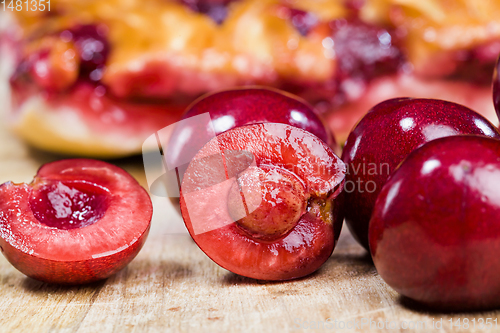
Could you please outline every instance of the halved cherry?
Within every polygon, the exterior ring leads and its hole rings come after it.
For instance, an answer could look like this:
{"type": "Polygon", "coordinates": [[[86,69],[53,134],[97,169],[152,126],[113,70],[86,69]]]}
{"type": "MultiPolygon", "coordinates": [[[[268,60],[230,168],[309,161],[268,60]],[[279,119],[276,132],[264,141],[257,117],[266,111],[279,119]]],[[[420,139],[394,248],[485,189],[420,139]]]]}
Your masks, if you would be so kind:
{"type": "Polygon", "coordinates": [[[289,125],[276,123],[263,123],[238,127],[220,134],[205,145],[197,154],[186,170],[181,187],[181,212],[188,230],[197,244],[210,258],[223,267],[235,273],[256,279],[271,280],[285,280],[305,276],[317,270],[331,255],[342,226],[342,218],[338,198],[345,174],[345,165],[324,142],[309,132],[289,125]]]}
{"type": "Polygon", "coordinates": [[[113,165],[100,161],[84,159],[73,159],[53,162],[42,166],[31,184],[6,182],[0,186],[0,246],[5,257],[21,272],[33,278],[46,282],[66,284],[88,283],[109,277],[127,265],[137,254],[144,244],[149,230],[152,213],[152,205],[148,194],[127,172],[113,165]]]}
{"type": "MultiPolygon", "coordinates": [[[[286,124],[303,129],[313,134],[326,143],[336,152],[340,151],[340,148],[329,131],[312,106],[305,101],[293,95],[277,89],[259,86],[237,88],[220,91],[202,96],[188,107],[181,121],[177,123],[168,140],[164,154],[169,171],[163,178],[169,195],[175,207],[178,207],[179,184],[189,163],[200,149],[213,137],[232,128],[251,124],[272,122],[286,124]]],[[[159,132],[160,141],[163,134],[159,132]]]]}
{"type": "Polygon", "coordinates": [[[176,167],[182,165],[186,161],[190,161],[196,152],[212,137],[232,128],[250,124],[270,122],[288,124],[308,131],[324,141],[336,151],[338,146],[332,135],[311,105],[296,96],[277,89],[259,86],[230,89],[204,95],[190,105],[183,116],[184,120],[208,113],[210,124],[203,121],[184,122],[177,125],[168,142],[166,158],[168,164],[176,167]]]}

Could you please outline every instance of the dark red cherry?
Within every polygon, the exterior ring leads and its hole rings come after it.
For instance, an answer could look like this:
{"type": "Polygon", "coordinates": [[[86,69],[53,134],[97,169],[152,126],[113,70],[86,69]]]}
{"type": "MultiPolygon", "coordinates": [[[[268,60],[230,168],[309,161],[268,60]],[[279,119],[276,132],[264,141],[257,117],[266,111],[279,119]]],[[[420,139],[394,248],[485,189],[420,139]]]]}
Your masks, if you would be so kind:
{"type": "MultiPolygon", "coordinates": [[[[270,122],[286,124],[303,129],[313,134],[337,151],[337,146],[332,135],[310,105],[306,102],[292,95],[276,89],[257,87],[251,87],[217,92],[201,97],[190,106],[181,120],[174,129],[167,144],[164,153],[168,169],[178,168],[179,180],[182,181],[182,175],[187,165],[204,144],[217,135],[233,128],[249,124],[270,122]]],[[[176,179],[177,175],[171,171],[171,176],[176,179]]]]}
{"type": "Polygon", "coordinates": [[[500,307],[500,258],[498,254],[500,245],[500,140],[480,136],[455,136],[435,140],[412,152],[396,170],[381,191],[376,202],[369,229],[370,246],[374,263],[381,277],[399,293],[425,305],[443,310],[476,310],[500,307]]]}
{"type": "Polygon", "coordinates": [[[333,44],[339,68],[338,69],[337,79],[341,81],[348,80],[368,80],[383,73],[393,73],[403,64],[403,55],[398,46],[398,41],[396,35],[392,30],[382,28],[356,20],[337,19],[331,22],[333,44]]]}
{"type": "Polygon", "coordinates": [[[390,175],[399,163],[412,151],[427,142],[442,137],[463,134],[477,134],[496,138],[500,138],[498,131],[490,122],[477,113],[461,105],[445,101],[425,99],[400,98],[386,101],[375,106],[363,117],[350,134],[347,140],[341,157],[347,166],[346,182],[344,191],[346,202],[346,223],[356,239],[368,250],[368,225],[377,196],[390,175]]]}
{"type": "Polygon", "coordinates": [[[32,183],[28,184],[17,184],[10,182],[0,185],[0,248],[6,258],[21,272],[35,279],[51,283],[72,284],[88,283],[109,277],[127,265],[137,254],[142,247],[148,234],[152,215],[152,205],[148,193],[125,171],[106,162],[84,159],[54,161],[40,168],[32,183]]]}
{"type": "Polygon", "coordinates": [[[500,78],[499,74],[500,70],[500,56],[497,61],[494,69],[493,80],[493,101],[495,108],[497,116],[498,117],[500,118],[500,78]]]}
{"type": "Polygon", "coordinates": [[[239,0],[179,0],[184,4],[192,10],[201,13],[208,15],[211,18],[218,24],[222,24],[227,16],[228,12],[228,5],[232,2],[239,0]]]}
{"type": "Polygon", "coordinates": [[[189,165],[182,181],[180,205],[183,218],[191,235],[200,248],[215,262],[234,273],[257,279],[270,280],[285,280],[305,276],[317,270],[329,257],[332,252],[339,235],[343,220],[337,196],[342,189],[345,167],[343,163],[323,141],[309,132],[289,125],[277,123],[262,123],[237,127],[221,133],[206,144],[196,155],[189,165]]]}

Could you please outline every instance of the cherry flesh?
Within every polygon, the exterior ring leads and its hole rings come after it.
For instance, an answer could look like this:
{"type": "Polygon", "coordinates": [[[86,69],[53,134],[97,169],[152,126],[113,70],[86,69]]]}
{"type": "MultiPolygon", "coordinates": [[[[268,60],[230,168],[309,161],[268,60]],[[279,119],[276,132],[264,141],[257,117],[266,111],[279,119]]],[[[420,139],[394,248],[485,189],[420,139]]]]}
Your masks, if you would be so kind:
{"type": "Polygon", "coordinates": [[[285,280],[305,276],[317,270],[328,258],[333,250],[343,221],[337,196],[342,189],[345,167],[340,160],[324,142],[308,132],[289,125],[274,123],[263,123],[237,127],[222,133],[207,143],[197,154],[188,167],[182,183],[180,205],[183,218],[191,235],[200,248],[215,262],[234,273],[257,279],[270,280],[285,280]]]}
{"type": "Polygon", "coordinates": [[[203,96],[192,104],[183,116],[187,123],[179,122],[174,129],[164,151],[165,160],[170,169],[177,168],[177,173],[172,171],[165,177],[170,198],[178,196],[177,187],[178,189],[177,178],[182,182],[183,175],[188,164],[205,143],[215,136],[233,128],[249,124],[270,122],[288,124],[305,130],[315,135],[333,148],[335,153],[339,150],[330,132],[311,106],[306,102],[292,95],[276,89],[260,87],[249,87],[222,91],[203,96]],[[189,121],[205,114],[210,115],[202,121],[189,121]]]}
{"type": "Polygon", "coordinates": [[[127,265],[137,254],[144,244],[149,230],[152,213],[152,205],[148,193],[124,170],[105,162],[85,159],[73,159],[56,161],[42,166],[31,184],[16,184],[9,182],[0,185],[0,248],[7,259],[20,271],[30,277],[46,282],[64,284],[75,284],[88,283],[109,277],[127,265]]]}

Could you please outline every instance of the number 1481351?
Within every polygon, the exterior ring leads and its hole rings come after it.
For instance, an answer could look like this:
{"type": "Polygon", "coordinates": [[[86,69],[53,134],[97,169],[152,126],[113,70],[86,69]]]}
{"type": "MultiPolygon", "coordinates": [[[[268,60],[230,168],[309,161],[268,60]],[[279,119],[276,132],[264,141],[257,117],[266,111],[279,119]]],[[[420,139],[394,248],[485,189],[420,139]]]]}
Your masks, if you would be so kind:
{"type": "Polygon", "coordinates": [[[3,9],[3,11],[13,11],[11,12],[18,11],[16,12],[25,11],[50,11],[50,0],[0,0],[0,9],[3,9]]]}
{"type": "Polygon", "coordinates": [[[472,328],[473,329],[477,328],[480,329],[496,329],[498,324],[498,319],[488,318],[480,318],[476,320],[476,318],[472,319],[464,318],[459,318],[455,319],[449,319],[451,329],[458,327],[466,329],[472,328]]]}

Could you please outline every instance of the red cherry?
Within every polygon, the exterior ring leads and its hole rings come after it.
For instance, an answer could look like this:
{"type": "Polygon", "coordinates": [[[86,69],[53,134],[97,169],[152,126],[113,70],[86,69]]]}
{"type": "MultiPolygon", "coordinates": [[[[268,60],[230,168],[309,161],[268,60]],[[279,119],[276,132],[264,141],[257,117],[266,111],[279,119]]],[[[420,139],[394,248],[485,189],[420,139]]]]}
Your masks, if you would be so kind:
{"type": "Polygon", "coordinates": [[[324,142],[307,131],[288,125],[276,123],[264,123],[239,127],[226,131],[210,141],[201,149],[187,168],[181,187],[181,212],[188,230],[197,244],[210,258],[223,267],[235,273],[256,279],[271,280],[285,280],[305,276],[317,270],[330,256],[340,232],[342,221],[339,202],[336,198],[341,189],[345,171],[343,163],[324,142]]]}
{"type": "Polygon", "coordinates": [[[168,142],[164,147],[164,155],[169,171],[164,178],[170,197],[178,197],[178,180],[182,181],[183,175],[188,164],[194,156],[210,139],[219,134],[236,127],[250,124],[271,122],[291,125],[305,130],[312,133],[332,147],[335,153],[339,149],[330,132],[309,104],[296,96],[276,89],[260,87],[249,87],[222,91],[206,95],[200,98],[189,107],[183,117],[182,121],[177,124],[172,133],[168,142]]]}
{"type": "Polygon", "coordinates": [[[270,122],[288,124],[309,131],[335,149],[337,147],[332,135],[312,107],[306,102],[293,95],[276,89],[260,87],[252,87],[221,91],[203,96],[189,106],[182,119],[185,120],[208,113],[210,124],[191,122],[179,125],[174,130],[168,143],[165,156],[169,165],[174,166],[179,166],[192,159],[194,155],[211,137],[233,128],[249,124],[270,122]]]}
{"type": "Polygon", "coordinates": [[[459,104],[439,100],[423,99],[399,98],[385,101],[375,106],[363,117],[350,134],[347,140],[341,157],[347,166],[346,184],[344,193],[346,198],[346,223],[354,236],[368,251],[368,228],[369,222],[377,196],[390,175],[399,163],[412,151],[427,142],[442,137],[463,134],[476,134],[500,138],[498,131],[488,120],[477,113],[459,104]]]}
{"type": "Polygon", "coordinates": [[[377,199],[369,228],[369,239],[374,263],[381,277],[393,288],[401,294],[428,306],[448,310],[476,310],[500,306],[500,281],[497,276],[500,271],[500,260],[497,254],[500,247],[500,187],[500,140],[478,136],[455,136],[435,140],[412,152],[393,174],[384,186],[377,199]]]}
{"type": "Polygon", "coordinates": [[[152,213],[152,206],[148,193],[124,170],[105,162],[85,159],[74,159],[58,161],[44,165],[39,170],[32,183],[24,184],[5,183],[0,186],[0,246],[5,257],[21,272],[33,278],[46,282],[66,284],[74,284],[87,283],[106,278],[123,268],[135,257],[145,242],[149,230],[152,213]]]}

